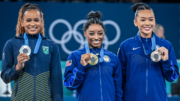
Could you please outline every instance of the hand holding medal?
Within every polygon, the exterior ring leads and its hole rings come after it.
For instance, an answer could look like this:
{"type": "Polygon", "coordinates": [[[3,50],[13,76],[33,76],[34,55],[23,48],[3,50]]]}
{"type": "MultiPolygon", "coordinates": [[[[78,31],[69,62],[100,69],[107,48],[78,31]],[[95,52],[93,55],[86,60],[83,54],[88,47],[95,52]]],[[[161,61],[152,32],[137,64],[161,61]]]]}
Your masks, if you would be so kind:
{"type": "Polygon", "coordinates": [[[160,52],[162,60],[165,61],[169,59],[169,56],[168,51],[165,47],[161,47],[156,50],[159,52],[160,52]]]}
{"type": "MultiPolygon", "coordinates": [[[[154,32],[151,38],[152,46],[151,48],[152,52],[153,53],[150,53],[151,60],[154,62],[158,62],[162,59],[164,61],[168,60],[169,57],[168,54],[169,56],[168,51],[165,47],[160,47],[160,49],[158,45],[156,45],[156,40],[154,34],[154,32]],[[153,51],[154,50],[156,51],[153,51]]],[[[144,52],[145,55],[149,55],[149,54],[145,49],[143,44],[142,44],[144,52]]],[[[140,41],[142,42],[141,37],[139,33],[139,31],[137,34],[140,41]]]]}
{"type": "Polygon", "coordinates": [[[84,66],[85,66],[89,63],[86,61],[89,61],[91,57],[89,53],[87,53],[82,55],[81,54],[81,59],[80,63],[84,66]]]}
{"type": "Polygon", "coordinates": [[[157,62],[158,62],[162,59],[164,61],[168,60],[168,51],[165,47],[161,47],[159,48],[155,51],[151,53],[151,57],[152,61],[157,62]]]}
{"type": "Polygon", "coordinates": [[[20,53],[17,58],[18,62],[16,66],[16,71],[20,71],[24,66],[24,63],[30,59],[29,56],[23,53],[20,53]]]}
{"type": "Polygon", "coordinates": [[[84,53],[81,57],[81,63],[84,67],[85,66],[88,64],[92,65],[96,65],[98,62],[98,58],[95,54],[89,53],[91,54],[87,53],[85,55],[84,53]]]}
{"type": "Polygon", "coordinates": [[[29,60],[29,55],[31,54],[31,50],[29,46],[25,45],[23,45],[20,49],[20,51],[19,49],[20,54],[24,55],[24,57],[25,57],[23,61],[25,62],[29,60]],[[27,57],[28,57],[28,58],[27,59],[27,57]]]}
{"type": "Polygon", "coordinates": [[[91,65],[96,65],[98,62],[98,57],[94,54],[91,53],[90,55],[91,57],[89,61],[87,62],[91,65]]]}

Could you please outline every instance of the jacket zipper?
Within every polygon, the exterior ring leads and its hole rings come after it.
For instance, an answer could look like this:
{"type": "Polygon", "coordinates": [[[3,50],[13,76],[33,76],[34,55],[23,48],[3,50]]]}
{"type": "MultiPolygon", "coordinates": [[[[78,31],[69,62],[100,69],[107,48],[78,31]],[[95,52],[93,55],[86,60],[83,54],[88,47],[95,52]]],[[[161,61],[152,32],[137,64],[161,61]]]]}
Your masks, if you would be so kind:
{"type": "MultiPolygon", "coordinates": [[[[148,58],[146,56],[146,101],[148,101],[148,58]]],[[[147,43],[147,37],[146,39],[146,45],[147,43]]]]}
{"type": "Polygon", "coordinates": [[[99,68],[100,80],[100,87],[101,97],[101,101],[103,101],[102,89],[102,85],[101,74],[101,69],[99,64],[99,68]]]}
{"type": "Polygon", "coordinates": [[[32,51],[32,52],[34,59],[34,67],[33,65],[34,69],[34,101],[36,101],[36,57],[34,53],[35,45],[36,45],[36,41],[33,37],[32,42],[33,40],[32,44],[33,42],[33,47],[34,47],[32,51]]]}
{"type": "Polygon", "coordinates": [[[34,63],[34,101],[35,101],[36,97],[36,66],[35,68],[36,64],[36,58],[34,58],[35,62],[34,63]]]}
{"type": "Polygon", "coordinates": [[[146,97],[148,101],[148,64],[147,66],[148,62],[148,59],[146,57],[146,97]]]}

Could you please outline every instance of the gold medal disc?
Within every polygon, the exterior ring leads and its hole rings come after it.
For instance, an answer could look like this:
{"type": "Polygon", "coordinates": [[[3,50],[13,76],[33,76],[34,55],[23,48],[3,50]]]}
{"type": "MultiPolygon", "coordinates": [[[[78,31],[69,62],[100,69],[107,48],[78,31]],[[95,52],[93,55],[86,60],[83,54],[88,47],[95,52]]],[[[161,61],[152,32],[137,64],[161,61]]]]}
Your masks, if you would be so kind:
{"type": "Polygon", "coordinates": [[[91,65],[96,65],[98,62],[98,57],[94,54],[91,53],[91,59],[87,62],[91,65]]]}

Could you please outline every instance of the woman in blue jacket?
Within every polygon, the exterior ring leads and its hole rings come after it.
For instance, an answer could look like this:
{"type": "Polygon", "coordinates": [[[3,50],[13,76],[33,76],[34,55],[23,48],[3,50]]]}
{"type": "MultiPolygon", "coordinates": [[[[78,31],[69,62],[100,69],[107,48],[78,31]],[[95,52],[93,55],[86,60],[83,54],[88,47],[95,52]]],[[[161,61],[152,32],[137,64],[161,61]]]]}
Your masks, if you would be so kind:
{"type": "Polygon", "coordinates": [[[170,42],[164,39],[157,37],[155,33],[152,31],[154,26],[155,26],[155,17],[152,8],[151,8],[147,5],[143,3],[136,3],[132,8],[135,13],[134,24],[139,30],[136,36],[128,39],[121,43],[120,48],[118,55],[118,57],[122,65],[123,81],[122,86],[124,93],[124,101],[168,101],[167,97],[165,79],[170,82],[174,81],[178,76],[179,72],[176,59],[173,48],[170,42]]]}
{"type": "Polygon", "coordinates": [[[121,87],[122,79],[121,66],[118,59],[115,54],[104,49],[102,45],[105,33],[105,28],[103,24],[99,19],[100,19],[101,15],[99,11],[95,12],[91,11],[88,15],[88,19],[84,26],[83,31],[84,29],[84,36],[86,37],[87,41],[84,48],[75,51],[70,54],[66,63],[66,68],[64,76],[64,86],[68,88],[70,90],[76,90],[77,92],[77,100],[80,101],[122,101],[122,93],[121,87]]]}
{"type": "Polygon", "coordinates": [[[2,70],[1,77],[5,83],[8,83],[14,80],[15,81],[12,93],[11,100],[14,101],[26,101],[24,100],[31,101],[44,101],[42,100],[51,101],[61,101],[63,100],[62,83],[62,77],[60,61],[60,56],[58,48],[58,46],[44,36],[44,25],[43,14],[39,6],[35,4],[29,4],[29,3],[22,6],[19,13],[18,22],[16,32],[16,37],[9,40],[6,43],[3,50],[2,66],[2,70]]]}

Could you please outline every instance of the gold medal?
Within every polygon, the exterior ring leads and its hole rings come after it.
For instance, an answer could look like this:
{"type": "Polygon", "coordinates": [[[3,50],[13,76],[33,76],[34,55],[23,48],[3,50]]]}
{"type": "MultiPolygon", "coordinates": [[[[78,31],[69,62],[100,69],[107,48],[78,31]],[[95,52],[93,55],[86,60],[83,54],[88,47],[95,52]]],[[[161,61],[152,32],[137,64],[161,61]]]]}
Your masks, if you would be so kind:
{"type": "Polygon", "coordinates": [[[98,62],[98,57],[94,54],[91,53],[90,56],[91,54],[91,59],[87,62],[91,65],[96,65],[98,62]]]}
{"type": "Polygon", "coordinates": [[[159,62],[161,59],[161,54],[157,51],[155,51],[151,53],[151,60],[154,62],[159,62]]]}
{"type": "Polygon", "coordinates": [[[29,46],[25,45],[24,45],[20,48],[19,52],[22,53],[23,53],[29,56],[31,54],[31,50],[29,46]]]}

